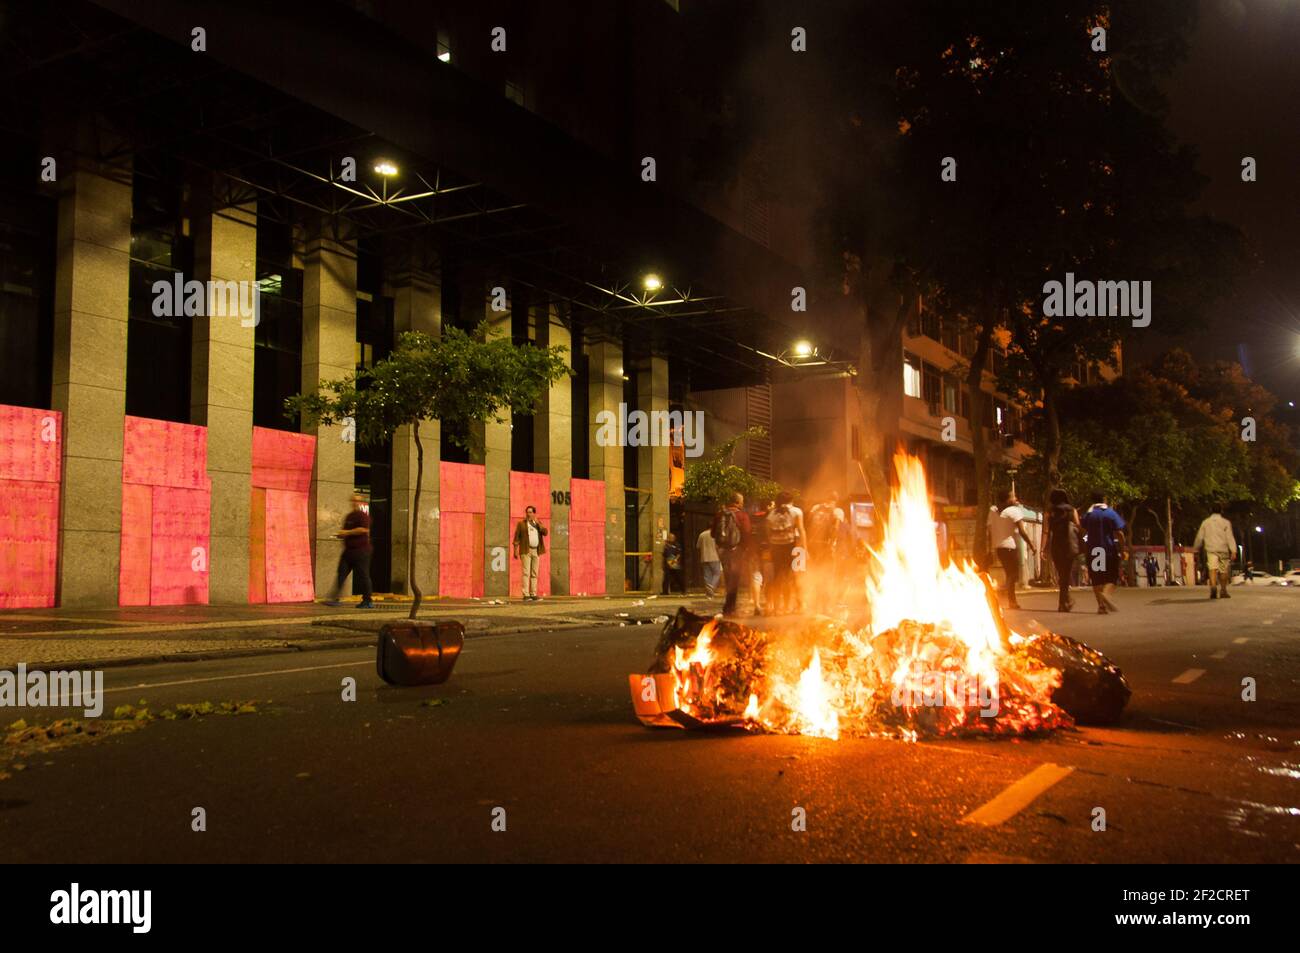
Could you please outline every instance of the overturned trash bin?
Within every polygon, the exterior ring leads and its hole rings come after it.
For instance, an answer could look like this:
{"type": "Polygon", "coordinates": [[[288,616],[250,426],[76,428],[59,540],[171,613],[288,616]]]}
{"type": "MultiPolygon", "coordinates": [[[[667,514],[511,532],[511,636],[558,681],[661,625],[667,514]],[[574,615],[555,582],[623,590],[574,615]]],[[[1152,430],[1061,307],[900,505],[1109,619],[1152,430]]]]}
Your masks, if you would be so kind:
{"type": "Polygon", "coordinates": [[[404,621],[386,623],[379,631],[376,662],[378,676],[388,684],[403,686],[439,684],[448,681],[464,643],[464,625],[456,621],[404,621]]]}

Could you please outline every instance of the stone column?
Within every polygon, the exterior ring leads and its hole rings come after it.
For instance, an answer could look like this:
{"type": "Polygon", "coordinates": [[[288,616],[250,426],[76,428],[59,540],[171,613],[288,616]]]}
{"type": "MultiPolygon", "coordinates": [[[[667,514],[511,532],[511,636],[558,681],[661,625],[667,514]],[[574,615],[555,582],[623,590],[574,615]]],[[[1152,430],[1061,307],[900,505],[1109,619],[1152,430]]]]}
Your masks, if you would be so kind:
{"type": "MultiPolygon", "coordinates": [[[[484,595],[492,597],[506,597],[509,593],[509,568],[511,537],[509,501],[511,458],[511,415],[507,408],[500,423],[488,420],[481,425],[482,449],[474,457],[485,466],[486,505],[485,520],[485,574],[484,595]]],[[[489,340],[503,338],[509,339],[512,335],[512,318],[510,309],[495,312],[492,308],[493,293],[490,285],[486,290],[484,315],[488,323],[487,332],[489,340]]]]}
{"type": "MultiPolygon", "coordinates": [[[[241,301],[248,302],[256,279],[256,201],[225,208],[199,207],[194,217],[195,279],[211,282],[206,316],[195,317],[192,342],[191,423],[207,427],[208,474],[212,480],[209,569],[210,601],[214,604],[247,604],[249,595],[249,559],[251,444],[253,408],[255,326],[261,312],[245,317],[239,311],[241,301]]],[[[197,186],[210,191],[210,181],[197,186]]]]}
{"type": "Polygon", "coordinates": [[[127,359],[128,308],[132,210],[131,159],[109,167],[68,156],[59,160],[57,251],[53,321],[52,404],[63,416],[63,476],[60,529],[59,600],[63,608],[117,606],[119,585],[123,440],[127,359]]]}
{"type": "MultiPolygon", "coordinates": [[[[543,470],[549,474],[552,489],[562,494],[569,491],[572,469],[572,380],[566,376],[549,388],[534,421],[535,452],[543,470]]],[[[551,502],[551,531],[549,539],[551,594],[569,594],[569,531],[570,508],[568,504],[551,502]]],[[[541,305],[534,308],[538,331],[538,344],[543,347],[564,346],[566,366],[572,367],[571,340],[570,329],[562,323],[554,305],[541,305]]]]}
{"type": "Polygon", "coordinates": [[[589,470],[591,479],[605,481],[606,495],[605,541],[606,545],[606,591],[610,596],[625,592],[625,534],[624,517],[625,501],[622,439],[610,441],[608,446],[601,446],[597,439],[599,428],[597,418],[603,410],[612,413],[616,422],[620,420],[619,409],[623,394],[622,365],[623,356],[620,344],[608,342],[592,343],[587,348],[589,363],[589,405],[591,420],[586,423],[589,429],[589,470]]]}
{"type": "MultiPolygon", "coordinates": [[[[438,595],[439,523],[436,517],[439,502],[440,423],[435,419],[420,423],[419,434],[425,452],[417,540],[417,576],[425,598],[438,595]]],[[[397,431],[393,439],[392,574],[394,592],[410,592],[408,573],[409,547],[417,470],[417,453],[412,428],[404,427],[397,431]]],[[[441,295],[433,277],[427,270],[411,268],[393,278],[395,334],[417,330],[437,338],[441,331],[441,295]]]]}
{"type": "MultiPolygon", "coordinates": [[[[302,382],[303,392],[315,392],[322,381],[337,379],[356,371],[356,259],[353,243],[334,236],[327,222],[322,222],[317,233],[308,239],[304,260],[302,382]]],[[[355,486],[355,443],[347,441],[344,427],[307,426],[306,431],[317,436],[316,458],[308,503],[312,521],[316,592],[319,598],[333,592],[341,544],[334,537],[350,507],[349,500],[355,486]]]]}
{"type": "Polygon", "coordinates": [[[640,529],[641,549],[653,550],[654,556],[648,577],[651,591],[660,592],[663,583],[662,550],[669,527],[669,480],[670,452],[668,442],[671,436],[657,421],[665,420],[669,407],[668,384],[668,361],[661,357],[652,357],[639,370],[637,377],[638,408],[647,414],[649,443],[638,448],[638,487],[651,491],[651,500],[640,529]]]}

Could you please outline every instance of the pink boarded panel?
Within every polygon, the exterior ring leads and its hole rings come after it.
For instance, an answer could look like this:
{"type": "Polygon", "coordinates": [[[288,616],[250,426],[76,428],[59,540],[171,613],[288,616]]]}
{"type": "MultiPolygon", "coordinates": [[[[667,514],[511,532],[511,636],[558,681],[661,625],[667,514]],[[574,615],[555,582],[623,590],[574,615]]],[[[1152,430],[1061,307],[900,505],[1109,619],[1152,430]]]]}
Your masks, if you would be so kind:
{"type": "Polygon", "coordinates": [[[0,480],[59,483],[61,472],[61,414],[55,411],[0,405],[0,480]]]}
{"type": "Polygon", "coordinates": [[[122,490],[122,528],[120,545],[119,604],[123,606],[142,606],[150,604],[151,555],[152,547],[152,487],[124,483],[122,490]]]}
{"type": "MultiPolygon", "coordinates": [[[[523,518],[525,508],[530,505],[536,507],[538,520],[548,531],[552,531],[551,514],[550,474],[510,471],[510,507],[509,538],[504,542],[510,555],[509,564],[509,591],[512,596],[522,596],[522,562],[513,556],[513,535],[516,524],[523,518]]],[[[547,536],[547,552],[543,554],[539,562],[538,577],[538,595],[550,596],[550,549],[553,539],[547,536]]]]}
{"type": "Polygon", "coordinates": [[[463,598],[481,597],[483,593],[483,518],[480,514],[443,512],[440,519],[439,542],[439,595],[463,598]]]}
{"type": "Polygon", "coordinates": [[[605,544],[604,523],[584,521],[570,523],[569,556],[570,574],[569,589],[571,595],[601,595],[605,593],[605,544]]]}
{"type": "Polygon", "coordinates": [[[153,488],[153,502],[150,605],[207,604],[210,550],[209,530],[210,490],[158,486],[153,488]]]}
{"type": "Polygon", "coordinates": [[[60,487],[58,483],[0,479],[0,608],[51,607],[55,605],[60,487]]]}
{"type": "Polygon", "coordinates": [[[266,489],[254,486],[250,490],[249,568],[249,591],[248,600],[250,604],[261,604],[267,602],[266,537],[266,489]]]}
{"type": "Polygon", "coordinates": [[[485,467],[480,465],[440,462],[439,508],[441,512],[466,513],[486,513],[485,481],[485,467]]]}
{"type": "Polygon", "coordinates": [[[206,428],[198,426],[127,416],[125,420],[123,455],[123,483],[196,489],[207,487],[206,428]]]}
{"type": "Polygon", "coordinates": [[[605,480],[571,479],[571,495],[570,522],[595,522],[603,524],[606,518],[605,480]]]}
{"type": "Polygon", "coordinates": [[[254,426],[252,438],[252,466],[251,485],[269,489],[288,490],[304,493],[309,491],[315,453],[316,439],[314,435],[294,433],[254,426]]]}
{"type": "Polygon", "coordinates": [[[268,488],[265,493],[266,601],[271,603],[312,602],[315,596],[308,513],[308,493],[268,488]]]}

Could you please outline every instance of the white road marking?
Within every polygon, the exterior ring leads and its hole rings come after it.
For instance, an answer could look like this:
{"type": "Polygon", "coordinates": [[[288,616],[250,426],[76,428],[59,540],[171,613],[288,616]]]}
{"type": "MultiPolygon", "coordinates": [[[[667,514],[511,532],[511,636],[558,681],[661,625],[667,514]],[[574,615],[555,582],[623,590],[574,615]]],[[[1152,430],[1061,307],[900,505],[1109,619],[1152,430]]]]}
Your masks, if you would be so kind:
{"type": "Polygon", "coordinates": [[[1221,650],[1221,651],[1214,653],[1209,656],[1211,659],[1220,660],[1226,658],[1228,654],[1228,650],[1221,650]]]}
{"type": "Polygon", "coordinates": [[[984,826],[995,826],[1007,820],[1022,810],[1049,788],[1070,774],[1075,769],[1046,762],[1012,784],[988,802],[961,819],[961,823],[966,823],[984,826]]]}
{"type": "Polygon", "coordinates": [[[1238,645],[1247,643],[1249,638],[1244,637],[1234,638],[1233,643],[1238,645]]]}
{"type": "Polygon", "coordinates": [[[1205,674],[1205,669],[1192,668],[1187,670],[1172,680],[1176,684],[1189,684],[1195,681],[1205,674]]]}
{"type": "Polygon", "coordinates": [[[103,694],[202,683],[226,680],[315,671],[363,665],[373,665],[373,659],[364,659],[353,662],[286,669],[276,669],[237,674],[186,679],[163,682],[139,683],[135,685],[105,689],[103,694]]]}
{"type": "Polygon", "coordinates": [[[1263,620],[1262,623],[1264,625],[1273,625],[1276,621],[1273,619],[1269,619],[1267,620],[1263,620]]]}

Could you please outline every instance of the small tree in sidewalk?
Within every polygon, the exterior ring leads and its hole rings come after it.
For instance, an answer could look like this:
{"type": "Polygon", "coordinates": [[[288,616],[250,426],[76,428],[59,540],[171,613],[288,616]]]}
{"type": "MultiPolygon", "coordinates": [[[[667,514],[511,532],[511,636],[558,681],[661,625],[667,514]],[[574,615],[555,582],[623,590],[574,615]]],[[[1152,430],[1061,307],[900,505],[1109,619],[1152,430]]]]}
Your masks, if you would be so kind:
{"type": "Polygon", "coordinates": [[[417,453],[417,471],[412,510],[408,565],[413,597],[409,618],[416,619],[423,597],[416,570],[420,504],[424,467],[424,449],[420,434],[421,421],[434,420],[453,425],[444,431],[446,439],[466,449],[476,449],[473,428],[453,426],[491,420],[501,423],[507,413],[533,413],[549,386],[569,374],[562,346],[545,348],[515,344],[508,338],[487,340],[482,325],[474,334],[447,326],[438,339],[420,332],[406,332],[388,357],[341,379],[322,382],[318,394],[298,394],[285,401],[288,413],[328,427],[353,420],[357,441],[368,446],[383,443],[404,426],[411,426],[417,453]]]}

